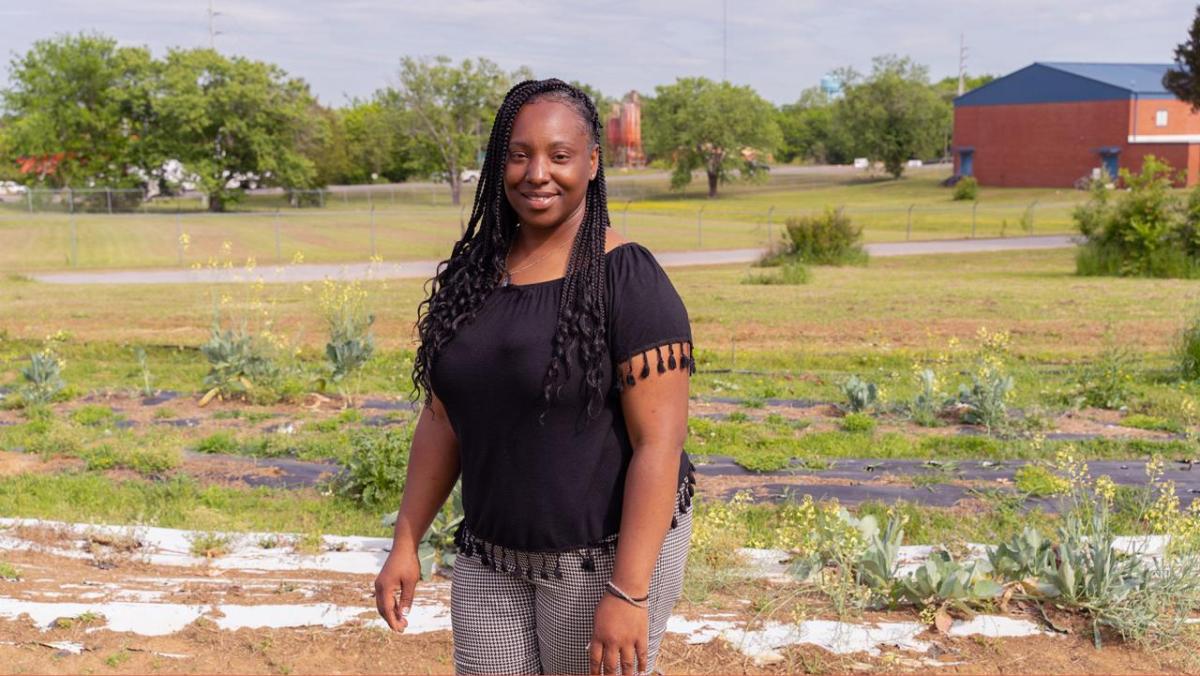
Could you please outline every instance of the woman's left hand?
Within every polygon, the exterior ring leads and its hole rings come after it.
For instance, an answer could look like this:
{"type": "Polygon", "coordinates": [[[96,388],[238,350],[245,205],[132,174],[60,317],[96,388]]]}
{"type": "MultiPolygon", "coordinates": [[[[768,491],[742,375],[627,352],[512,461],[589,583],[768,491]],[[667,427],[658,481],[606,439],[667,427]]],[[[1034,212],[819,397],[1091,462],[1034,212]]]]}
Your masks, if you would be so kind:
{"type": "Polygon", "coordinates": [[[621,674],[628,676],[647,672],[648,609],[638,607],[610,594],[606,593],[600,601],[595,614],[593,635],[589,646],[590,668],[592,674],[617,674],[619,664],[621,674]]]}

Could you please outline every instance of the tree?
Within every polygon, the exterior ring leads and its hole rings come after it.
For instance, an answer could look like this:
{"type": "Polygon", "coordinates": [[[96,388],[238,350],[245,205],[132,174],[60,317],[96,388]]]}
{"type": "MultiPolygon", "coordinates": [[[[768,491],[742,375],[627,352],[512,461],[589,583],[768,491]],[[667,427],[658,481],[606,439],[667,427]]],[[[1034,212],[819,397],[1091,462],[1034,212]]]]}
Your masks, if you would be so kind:
{"type": "Polygon", "coordinates": [[[405,112],[396,105],[391,105],[385,98],[378,97],[369,101],[354,100],[350,106],[339,111],[345,133],[350,170],[348,180],[355,183],[367,183],[380,176],[392,181],[404,180],[412,170],[407,152],[405,112]]]}
{"type": "Polygon", "coordinates": [[[167,54],[155,107],[159,128],[157,149],[162,160],[177,159],[196,180],[208,198],[210,211],[220,211],[240,197],[244,188],[251,185],[270,185],[298,189],[317,187],[314,163],[299,150],[320,129],[312,112],[315,102],[303,80],[288,77],[283,70],[272,64],[235,57],[226,57],[211,49],[172,50],[167,54]]]}
{"type": "Polygon", "coordinates": [[[777,121],[782,133],[782,143],[775,157],[784,162],[790,162],[796,159],[807,160],[819,163],[846,163],[851,159],[849,139],[844,138],[841,127],[835,123],[835,102],[818,86],[803,91],[796,102],[782,106],[777,115],[777,121]]]}
{"type": "Polygon", "coordinates": [[[854,138],[856,151],[883,162],[888,172],[897,179],[902,175],[906,161],[913,158],[936,156],[943,147],[945,130],[951,115],[951,106],[941,99],[929,84],[926,69],[905,58],[884,56],[874,59],[872,74],[861,83],[849,87],[837,106],[838,120],[850,138],[854,138]]]}
{"type": "Polygon", "coordinates": [[[743,151],[771,152],[781,143],[781,133],[775,119],[775,108],[748,86],[736,86],[728,82],[717,83],[705,78],[680,78],[674,84],[657,86],[655,97],[644,102],[643,123],[647,152],[670,162],[673,167],[671,186],[678,188],[690,183],[693,170],[704,169],[708,179],[708,197],[716,197],[719,183],[729,181],[737,169],[744,177],[754,172],[754,166],[743,151]]]}
{"type": "Polygon", "coordinates": [[[439,56],[432,59],[402,58],[398,87],[381,92],[380,98],[391,102],[405,113],[406,130],[411,137],[414,164],[418,170],[428,173],[443,173],[450,185],[452,204],[460,204],[462,187],[461,169],[478,166],[497,109],[512,81],[531,78],[527,70],[520,70],[510,75],[503,72],[497,64],[483,58],[454,65],[449,57],[439,56]]]}
{"type": "Polygon", "coordinates": [[[79,187],[89,185],[109,187],[131,187],[143,183],[145,174],[141,170],[147,166],[146,147],[154,121],[151,100],[157,67],[146,48],[118,47],[114,39],[98,35],[78,34],[37,41],[24,56],[14,57],[10,65],[10,87],[0,93],[5,132],[0,144],[0,156],[13,163],[27,157],[27,165],[41,167],[29,175],[29,180],[42,180],[55,187],[79,187]]]}
{"type": "Polygon", "coordinates": [[[1193,110],[1200,110],[1200,6],[1198,6],[1185,42],[1177,45],[1174,52],[1176,67],[1164,73],[1162,85],[1179,99],[1190,104],[1193,110]]]}

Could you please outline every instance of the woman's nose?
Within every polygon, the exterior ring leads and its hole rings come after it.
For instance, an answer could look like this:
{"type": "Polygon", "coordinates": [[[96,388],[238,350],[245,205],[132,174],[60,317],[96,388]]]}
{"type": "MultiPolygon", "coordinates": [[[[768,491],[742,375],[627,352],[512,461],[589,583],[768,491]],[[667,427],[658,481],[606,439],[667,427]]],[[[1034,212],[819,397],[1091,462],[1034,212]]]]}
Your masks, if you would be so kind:
{"type": "Polygon", "coordinates": [[[549,168],[546,158],[540,158],[535,156],[531,158],[527,165],[526,174],[526,179],[529,183],[540,184],[548,182],[549,178],[549,168]]]}

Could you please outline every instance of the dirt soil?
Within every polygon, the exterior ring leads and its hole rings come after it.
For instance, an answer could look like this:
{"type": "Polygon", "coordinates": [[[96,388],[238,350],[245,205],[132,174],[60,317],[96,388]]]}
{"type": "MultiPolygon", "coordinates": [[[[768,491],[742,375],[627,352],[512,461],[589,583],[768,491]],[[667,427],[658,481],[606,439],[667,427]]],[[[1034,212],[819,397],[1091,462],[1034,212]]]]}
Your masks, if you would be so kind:
{"type": "MultiPolygon", "coordinates": [[[[95,537],[83,545],[90,555],[71,559],[40,549],[5,552],[4,560],[22,572],[22,580],[0,582],[0,599],[61,603],[144,602],[213,606],[212,610],[174,633],[155,637],[109,630],[104,619],[67,613],[39,628],[28,615],[0,622],[0,673],[222,673],[226,674],[349,673],[449,673],[453,671],[451,633],[445,629],[412,635],[396,635],[365,623],[375,620],[371,591],[372,576],[315,570],[272,572],[150,565],[141,556],[136,538],[95,537]],[[216,625],[223,614],[214,606],[288,605],[326,603],[362,610],[357,619],[336,627],[250,628],[224,630],[216,625]]],[[[1072,634],[1021,638],[947,637],[928,631],[918,637],[933,646],[923,654],[881,644],[879,654],[838,655],[814,646],[785,647],[770,663],[758,663],[721,638],[692,646],[684,634],[667,634],[658,668],[665,673],[746,673],[750,674],[883,672],[888,673],[1199,673],[1194,651],[1183,648],[1152,652],[1140,651],[1106,635],[1103,649],[1094,649],[1087,627],[1069,617],[1055,617],[1055,624],[1070,627],[1072,634]]],[[[675,610],[685,617],[716,615],[756,628],[759,619],[743,598],[718,594],[698,605],[683,600],[675,610]]],[[[9,533],[45,547],[62,547],[73,538],[52,526],[15,528],[9,533]]],[[[418,598],[448,602],[449,583],[442,580],[425,583],[418,598]]],[[[758,580],[736,591],[742,596],[779,596],[787,591],[758,580]]],[[[863,617],[868,622],[914,621],[912,612],[879,612],[863,617]]],[[[827,603],[815,600],[805,607],[807,619],[833,617],[827,603]]],[[[1029,610],[1016,608],[1014,614],[1030,618],[1029,610]]]]}

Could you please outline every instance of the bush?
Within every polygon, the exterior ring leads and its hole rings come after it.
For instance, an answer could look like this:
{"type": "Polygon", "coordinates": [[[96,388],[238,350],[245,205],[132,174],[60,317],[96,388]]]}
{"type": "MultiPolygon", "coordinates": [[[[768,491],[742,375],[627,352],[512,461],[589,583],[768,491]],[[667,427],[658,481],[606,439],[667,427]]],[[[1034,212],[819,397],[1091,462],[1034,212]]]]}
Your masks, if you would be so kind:
{"type": "Polygon", "coordinates": [[[1074,210],[1073,218],[1086,241],[1077,254],[1077,273],[1081,275],[1105,275],[1192,278],[1200,277],[1200,192],[1194,189],[1185,206],[1172,191],[1173,172],[1169,164],[1152,156],[1146,156],[1140,173],[1135,174],[1126,169],[1121,170],[1120,179],[1129,189],[1113,201],[1103,182],[1094,182],[1089,201],[1074,210]]]}
{"type": "Polygon", "coordinates": [[[785,224],[787,236],[786,253],[793,258],[808,263],[822,265],[866,264],[868,256],[862,245],[862,228],[854,226],[842,210],[827,209],[823,214],[788,218],[785,224]]]}
{"type": "Polygon", "coordinates": [[[971,176],[965,176],[959,179],[954,187],[953,196],[953,200],[958,201],[973,201],[977,199],[979,186],[977,180],[971,176]]]}

